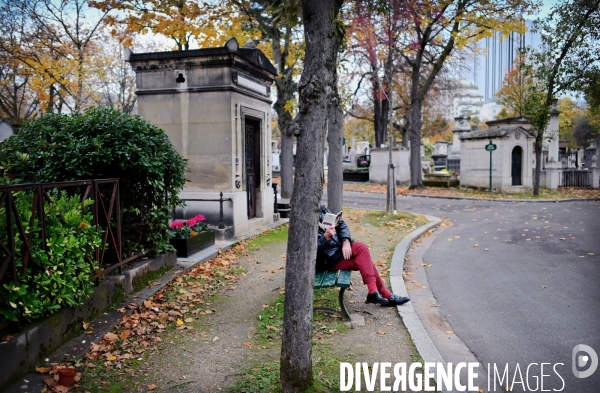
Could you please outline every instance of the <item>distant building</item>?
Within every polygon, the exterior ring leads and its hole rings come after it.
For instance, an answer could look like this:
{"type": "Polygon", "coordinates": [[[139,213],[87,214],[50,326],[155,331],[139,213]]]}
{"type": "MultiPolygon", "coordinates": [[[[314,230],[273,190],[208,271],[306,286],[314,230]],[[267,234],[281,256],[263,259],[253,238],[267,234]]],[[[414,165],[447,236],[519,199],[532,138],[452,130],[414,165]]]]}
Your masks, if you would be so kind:
{"type": "Polygon", "coordinates": [[[525,21],[528,31],[524,34],[512,33],[506,38],[502,38],[500,33],[494,33],[492,37],[486,38],[477,43],[478,53],[473,59],[472,70],[472,80],[479,90],[479,94],[483,96],[484,102],[489,102],[495,100],[495,95],[501,88],[505,76],[511,68],[517,53],[520,48],[528,47],[539,48],[541,45],[541,37],[539,33],[532,32],[533,23],[530,19],[525,21]]]}
{"type": "Polygon", "coordinates": [[[501,88],[506,75],[510,70],[520,48],[530,47],[537,48],[541,46],[541,39],[539,33],[532,32],[533,21],[525,20],[528,30],[525,34],[512,33],[504,39],[497,31],[493,36],[479,41],[476,46],[478,53],[474,56],[470,66],[471,70],[463,86],[458,91],[453,100],[452,113],[448,113],[448,119],[464,115],[472,117],[477,117],[482,121],[494,120],[503,107],[496,102],[496,94],[501,88]]]}
{"type": "Polygon", "coordinates": [[[9,137],[13,135],[13,128],[11,124],[6,121],[2,120],[0,120],[0,142],[1,142],[9,137]]]}

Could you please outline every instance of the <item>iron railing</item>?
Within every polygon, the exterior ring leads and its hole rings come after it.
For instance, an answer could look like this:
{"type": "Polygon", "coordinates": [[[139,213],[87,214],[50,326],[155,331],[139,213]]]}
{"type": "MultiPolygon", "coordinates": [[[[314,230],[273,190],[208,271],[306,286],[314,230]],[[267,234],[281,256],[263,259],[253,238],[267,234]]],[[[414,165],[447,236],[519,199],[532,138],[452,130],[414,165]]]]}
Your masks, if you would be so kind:
{"type": "Polygon", "coordinates": [[[37,218],[40,228],[41,246],[45,252],[47,248],[46,231],[46,216],[44,210],[44,201],[54,203],[46,191],[50,189],[72,189],[72,187],[83,187],[82,202],[90,198],[95,202],[91,206],[94,225],[98,226],[103,230],[102,247],[96,250],[94,258],[100,268],[94,272],[92,277],[98,285],[100,276],[116,269],[122,274],[122,265],[128,261],[122,261],[121,222],[119,184],[119,179],[100,179],[65,182],[5,185],[0,186],[0,207],[4,207],[6,216],[6,239],[0,239],[0,282],[4,279],[5,274],[10,275],[13,282],[17,283],[17,251],[15,243],[15,236],[19,236],[22,240],[21,252],[22,262],[21,268],[24,274],[28,266],[35,272],[38,267],[33,257],[31,242],[34,234],[26,231],[18,211],[16,201],[13,193],[21,191],[28,191],[33,192],[33,200],[29,224],[31,228],[37,218]],[[111,258],[106,258],[107,250],[111,251],[111,258]],[[106,195],[101,191],[106,191],[106,195]]]}
{"type": "MultiPolygon", "coordinates": [[[[219,202],[220,206],[219,220],[218,229],[224,229],[225,227],[224,221],[223,204],[224,201],[228,201],[233,202],[232,198],[223,198],[223,192],[220,192],[220,199],[182,199],[182,201],[187,202],[219,202]]],[[[176,215],[176,210],[175,206],[172,210],[172,219],[175,219],[176,215]]]]}
{"type": "Polygon", "coordinates": [[[592,172],[588,170],[565,170],[559,173],[559,187],[586,188],[592,188],[592,172]]]}

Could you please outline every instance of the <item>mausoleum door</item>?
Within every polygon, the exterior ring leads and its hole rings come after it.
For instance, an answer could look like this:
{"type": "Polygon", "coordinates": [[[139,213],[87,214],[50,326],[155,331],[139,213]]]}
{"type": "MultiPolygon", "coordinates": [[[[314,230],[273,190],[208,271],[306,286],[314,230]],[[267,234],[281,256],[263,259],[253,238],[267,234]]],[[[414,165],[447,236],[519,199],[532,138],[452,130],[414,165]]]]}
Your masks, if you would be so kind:
{"type": "Polygon", "coordinates": [[[257,184],[259,177],[260,153],[260,122],[246,118],[245,121],[245,162],[246,180],[247,202],[247,211],[249,219],[256,217],[257,184]]]}
{"type": "Polygon", "coordinates": [[[512,184],[514,186],[522,186],[522,161],[523,151],[521,147],[515,146],[512,152],[512,162],[511,166],[512,184]]]}

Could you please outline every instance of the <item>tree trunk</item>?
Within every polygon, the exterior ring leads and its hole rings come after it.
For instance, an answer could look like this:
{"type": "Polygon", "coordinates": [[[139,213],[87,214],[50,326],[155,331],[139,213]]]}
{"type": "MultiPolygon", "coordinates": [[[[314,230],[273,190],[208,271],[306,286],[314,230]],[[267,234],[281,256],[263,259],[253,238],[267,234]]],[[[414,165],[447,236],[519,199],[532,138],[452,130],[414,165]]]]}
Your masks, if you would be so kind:
{"type": "Polygon", "coordinates": [[[343,122],[344,114],[341,105],[341,99],[338,88],[338,79],[337,66],[339,50],[343,40],[339,39],[335,43],[334,63],[335,65],[333,77],[333,98],[329,110],[327,139],[329,150],[328,160],[327,197],[328,208],[332,211],[337,213],[343,209],[343,175],[342,152],[343,130],[343,122]]]}
{"type": "Polygon", "coordinates": [[[328,163],[327,193],[328,209],[336,213],[342,210],[343,206],[343,175],[342,152],[343,126],[343,112],[339,105],[339,96],[331,106],[329,110],[328,129],[328,134],[327,139],[329,148],[328,163]]]}
{"type": "Polygon", "coordinates": [[[299,112],[296,119],[299,128],[294,189],[292,193],[285,279],[285,297],[280,366],[280,387],[283,392],[305,392],[312,384],[313,378],[311,357],[312,351],[313,291],[316,253],[316,239],[319,207],[323,184],[323,158],[327,113],[333,89],[333,75],[335,67],[336,31],[334,23],[343,0],[304,0],[302,4],[306,47],[304,67],[299,86],[299,112]]]}
{"type": "Polygon", "coordinates": [[[377,97],[383,95],[380,91],[376,91],[375,89],[378,84],[374,84],[373,90],[374,98],[374,118],[375,140],[375,147],[380,148],[382,144],[386,143],[387,130],[386,129],[387,122],[389,109],[389,102],[387,98],[383,97],[377,97]]]}
{"type": "Polygon", "coordinates": [[[533,196],[539,196],[540,180],[541,174],[542,154],[541,156],[542,151],[543,131],[541,137],[536,138],[536,142],[534,148],[536,161],[534,177],[533,182],[534,180],[533,189],[533,196]]]}
{"type": "Polygon", "coordinates": [[[421,103],[418,98],[414,99],[411,99],[410,124],[409,126],[410,142],[410,189],[423,188],[422,178],[421,161],[421,103]]]}
{"type": "Polygon", "coordinates": [[[286,65],[288,56],[288,45],[292,38],[291,28],[287,27],[285,33],[282,37],[279,30],[275,27],[271,32],[271,38],[273,53],[279,68],[279,74],[275,82],[277,90],[277,99],[274,108],[278,116],[278,125],[281,136],[281,148],[280,167],[281,185],[280,190],[282,198],[287,199],[291,198],[293,187],[294,166],[293,153],[293,147],[294,137],[292,127],[293,119],[291,113],[286,110],[285,105],[288,100],[293,99],[296,88],[291,69],[286,65]],[[283,37],[284,44],[283,49],[280,43],[283,37]]]}
{"type": "Polygon", "coordinates": [[[281,183],[281,198],[287,199],[291,198],[293,187],[294,170],[293,155],[293,145],[294,139],[293,134],[289,132],[289,125],[285,130],[280,127],[281,135],[281,154],[280,161],[281,183]]]}

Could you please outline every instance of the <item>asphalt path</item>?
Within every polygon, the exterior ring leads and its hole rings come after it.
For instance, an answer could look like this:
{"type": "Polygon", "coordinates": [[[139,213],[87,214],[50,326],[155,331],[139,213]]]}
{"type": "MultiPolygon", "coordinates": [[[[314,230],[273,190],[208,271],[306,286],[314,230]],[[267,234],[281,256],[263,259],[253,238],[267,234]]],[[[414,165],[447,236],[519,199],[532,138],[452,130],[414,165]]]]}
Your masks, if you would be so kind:
{"type": "MultiPolygon", "coordinates": [[[[446,227],[424,254],[423,260],[431,266],[427,272],[430,287],[439,305],[439,311],[450,323],[456,335],[461,339],[490,374],[490,387],[484,386],[485,391],[504,391],[498,386],[509,385],[516,391],[600,392],[600,368],[588,378],[576,378],[572,370],[572,351],[577,344],[586,344],[600,354],[600,201],[581,201],[557,203],[480,201],[409,197],[397,197],[397,210],[437,216],[451,220],[452,226],[446,227]],[[494,379],[494,370],[498,370],[499,377],[494,379]]],[[[385,209],[385,195],[354,192],[344,192],[344,206],[359,208],[385,209]]],[[[588,359],[585,365],[575,369],[581,371],[588,370],[593,358],[584,352],[577,352],[577,359],[588,359]]]]}

